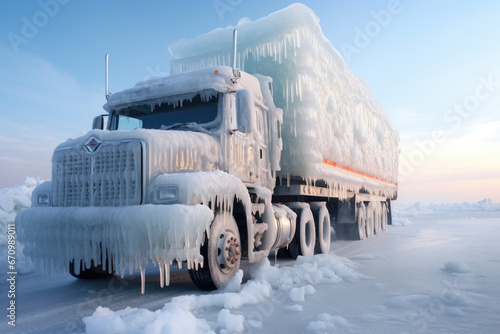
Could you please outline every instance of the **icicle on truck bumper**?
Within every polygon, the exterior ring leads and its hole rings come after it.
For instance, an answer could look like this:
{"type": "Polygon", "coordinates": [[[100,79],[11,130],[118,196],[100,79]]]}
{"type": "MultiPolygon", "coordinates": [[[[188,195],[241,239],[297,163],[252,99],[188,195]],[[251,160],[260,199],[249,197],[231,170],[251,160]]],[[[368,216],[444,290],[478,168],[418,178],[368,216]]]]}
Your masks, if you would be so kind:
{"type": "Polygon", "coordinates": [[[174,205],[148,205],[117,207],[64,207],[58,208],[34,207],[19,213],[16,219],[19,239],[23,241],[25,255],[31,258],[40,273],[68,272],[70,262],[81,263],[83,268],[90,268],[92,260],[95,266],[101,264],[102,256],[107,254],[108,262],[116,273],[123,276],[128,266],[130,272],[140,269],[142,273],[149,260],[161,269],[175,260],[178,262],[187,261],[189,268],[197,269],[199,265],[203,265],[203,258],[200,254],[200,248],[205,239],[205,233],[209,228],[214,217],[213,212],[205,205],[174,205]]]}

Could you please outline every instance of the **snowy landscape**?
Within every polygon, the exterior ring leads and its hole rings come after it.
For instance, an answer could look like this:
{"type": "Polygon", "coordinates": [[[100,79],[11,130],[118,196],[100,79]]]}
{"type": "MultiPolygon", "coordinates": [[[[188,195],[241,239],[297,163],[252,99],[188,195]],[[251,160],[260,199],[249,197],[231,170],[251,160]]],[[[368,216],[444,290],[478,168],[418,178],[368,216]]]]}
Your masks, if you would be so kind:
{"type": "Polygon", "coordinates": [[[0,98],[7,103],[0,120],[5,129],[0,135],[0,282],[3,314],[0,333],[219,334],[244,333],[500,333],[500,217],[499,178],[500,113],[497,32],[499,5],[413,2],[312,2],[291,4],[286,0],[259,4],[241,1],[198,2],[189,7],[173,2],[146,5],[130,4],[117,19],[115,4],[41,0],[31,6],[13,5],[5,25],[9,49],[0,44],[1,67],[0,98]],[[95,57],[103,55],[105,80],[98,84],[95,57]],[[157,62],[156,69],[133,70],[145,62],[157,62]],[[161,52],[159,60],[142,58],[161,52]]]}
{"type": "MultiPolygon", "coordinates": [[[[0,326],[1,333],[302,333],[497,333],[500,326],[500,287],[497,283],[500,271],[500,247],[497,240],[500,233],[500,206],[486,199],[475,203],[439,204],[395,204],[394,221],[385,233],[362,241],[336,240],[333,234],[331,254],[300,257],[296,262],[279,258],[276,266],[273,257],[254,265],[243,264],[243,270],[223,289],[208,293],[199,291],[190,280],[186,270],[173,270],[170,286],[161,289],[156,268],[147,268],[146,294],[141,295],[139,274],[93,281],[75,279],[68,274],[42,276],[34,272],[21,253],[21,247],[17,244],[17,314],[16,327],[7,327],[5,320],[0,326]]],[[[42,181],[27,177],[22,186],[0,189],[0,204],[2,268],[6,267],[7,225],[13,222],[17,212],[30,206],[30,196],[33,188],[42,181]]],[[[3,292],[8,288],[2,275],[3,292]]]]}

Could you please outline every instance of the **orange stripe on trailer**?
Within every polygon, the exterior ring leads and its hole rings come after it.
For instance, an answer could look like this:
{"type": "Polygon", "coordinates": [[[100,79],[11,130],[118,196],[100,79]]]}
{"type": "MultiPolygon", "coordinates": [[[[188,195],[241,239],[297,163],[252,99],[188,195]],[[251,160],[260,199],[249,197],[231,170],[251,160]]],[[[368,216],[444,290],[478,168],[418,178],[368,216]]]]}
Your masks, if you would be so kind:
{"type": "Polygon", "coordinates": [[[347,166],[342,165],[338,163],[330,161],[324,158],[323,159],[323,163],[333,167],[336,167],[346,171],[350,172],[370,178],[386,183],[391,184],[397,186],[397,183],[391,181],[385,180],[375,176],[352,168],[347,166]]]}

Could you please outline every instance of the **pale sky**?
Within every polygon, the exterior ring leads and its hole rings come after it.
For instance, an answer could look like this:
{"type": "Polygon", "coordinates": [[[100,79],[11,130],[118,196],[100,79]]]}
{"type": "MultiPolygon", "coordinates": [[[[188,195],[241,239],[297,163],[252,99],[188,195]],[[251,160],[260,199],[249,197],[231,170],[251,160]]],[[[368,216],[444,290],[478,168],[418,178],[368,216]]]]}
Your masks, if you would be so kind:
{"type": "MultiPolygon", "coordinates": [[[[500,203],[500,23],[500,1],[488,1],[318,1],[302,1],[315,12],[325,35],[342,55],[353,72],[363,78],[372,89],[374,99],[382,105],[401,137],[399,202],[446,202],[477,201],[488,197],[500,203]]],[[[167,46],[180,39],[189,39],[217,28],[235,25],[242,16],[255,20],[287,6],[294,1],[233,0],[183,1],[97,1],[41,0],[37,1],[3,1],[0,13],[0,125],[0,188],[18,185],[28,176],[50,179],[50,158],[56,145],[70,137],[79,137],[90,129],[93,117],[103,112],[104,96],[104,54],[110,53],[110,90],[115,92],[127,88],[148,77],[168,74],[170,57],[167,46]]]]}

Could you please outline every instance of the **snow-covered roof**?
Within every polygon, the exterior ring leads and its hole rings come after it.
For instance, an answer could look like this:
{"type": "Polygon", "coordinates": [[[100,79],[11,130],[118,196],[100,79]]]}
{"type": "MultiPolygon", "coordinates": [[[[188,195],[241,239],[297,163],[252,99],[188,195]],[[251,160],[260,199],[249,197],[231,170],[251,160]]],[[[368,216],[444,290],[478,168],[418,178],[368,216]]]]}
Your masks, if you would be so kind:
{"type": "MultiPolygon", "coordinates": [[[[300,3],[296,3],[285,8],[272,13],[267,16],[252,22],[247,18],[242,18],[235,27],[218,28],[189,40],[184,39],[170,44],[168,48],[174,59],[172,63],[177,59],[185,59],[185,58],[213,53],[221,54],[221,50],[232,50],[233,28],[238,30],[238,49],[243,50],[249,46],[270,42],[270,47],[275,48],[274,42],[276,41],[275,36],[298,27],[304,27],[311,30],[315,36],[321,36],[321,40],[322,46],[328,48],[328,51],[341,58],[341,55],[333,47],[330,42],[323,34],[319,23],[319,19],[311,9],[300,3]]],[[[283,45],[287,41],[282,41],[283,45]]]]}
{"type": "Polygon", "coordinates": [[[241,78],[233,82],[234,76],[232,68],[225,66],[218,66],[186,73],[178,74],[160,78],[154,78],[137,83],[133,88],[128,89],[112,94],[103,108],[108,112],[119,109],[138,105],[149,104],[153,105],[168,101],[169,102],[180,99],[193,98],[197,93],[210,94],[214,92],[224,92],[233,91],[242,88],[251,89],[258,100],[262,102],[262,97],[258,80],[254,77],[246,73],[241,73],[241,78]]]}
{"type": "Polygon", "coordinates": [[[170,64],[172,74],[186,72],[219,65],[229,65],[233,63],[232,40],[233,28],[238,30],[236,65],[248,73],[258,73],[272,78],[274,90],[273,98],[275,105],[283,110],[283,146],[280,175],[288,179],[291,175],[305,177],[311,180],[326,179],[330,174],[320,173],[316,166],[327,160],[394,183],[398,180],[398,152],[399,136],[379,103],[373,100],[371,90],[363,79],[352,73],[343,58],[324,35],[319,24],[319,19],[310,8],[302,4],[295,4],[252,22],[243,18],[236,26],[217,29],[189,40],[182,40],[168,45],[173,58],[170,64]]]}

